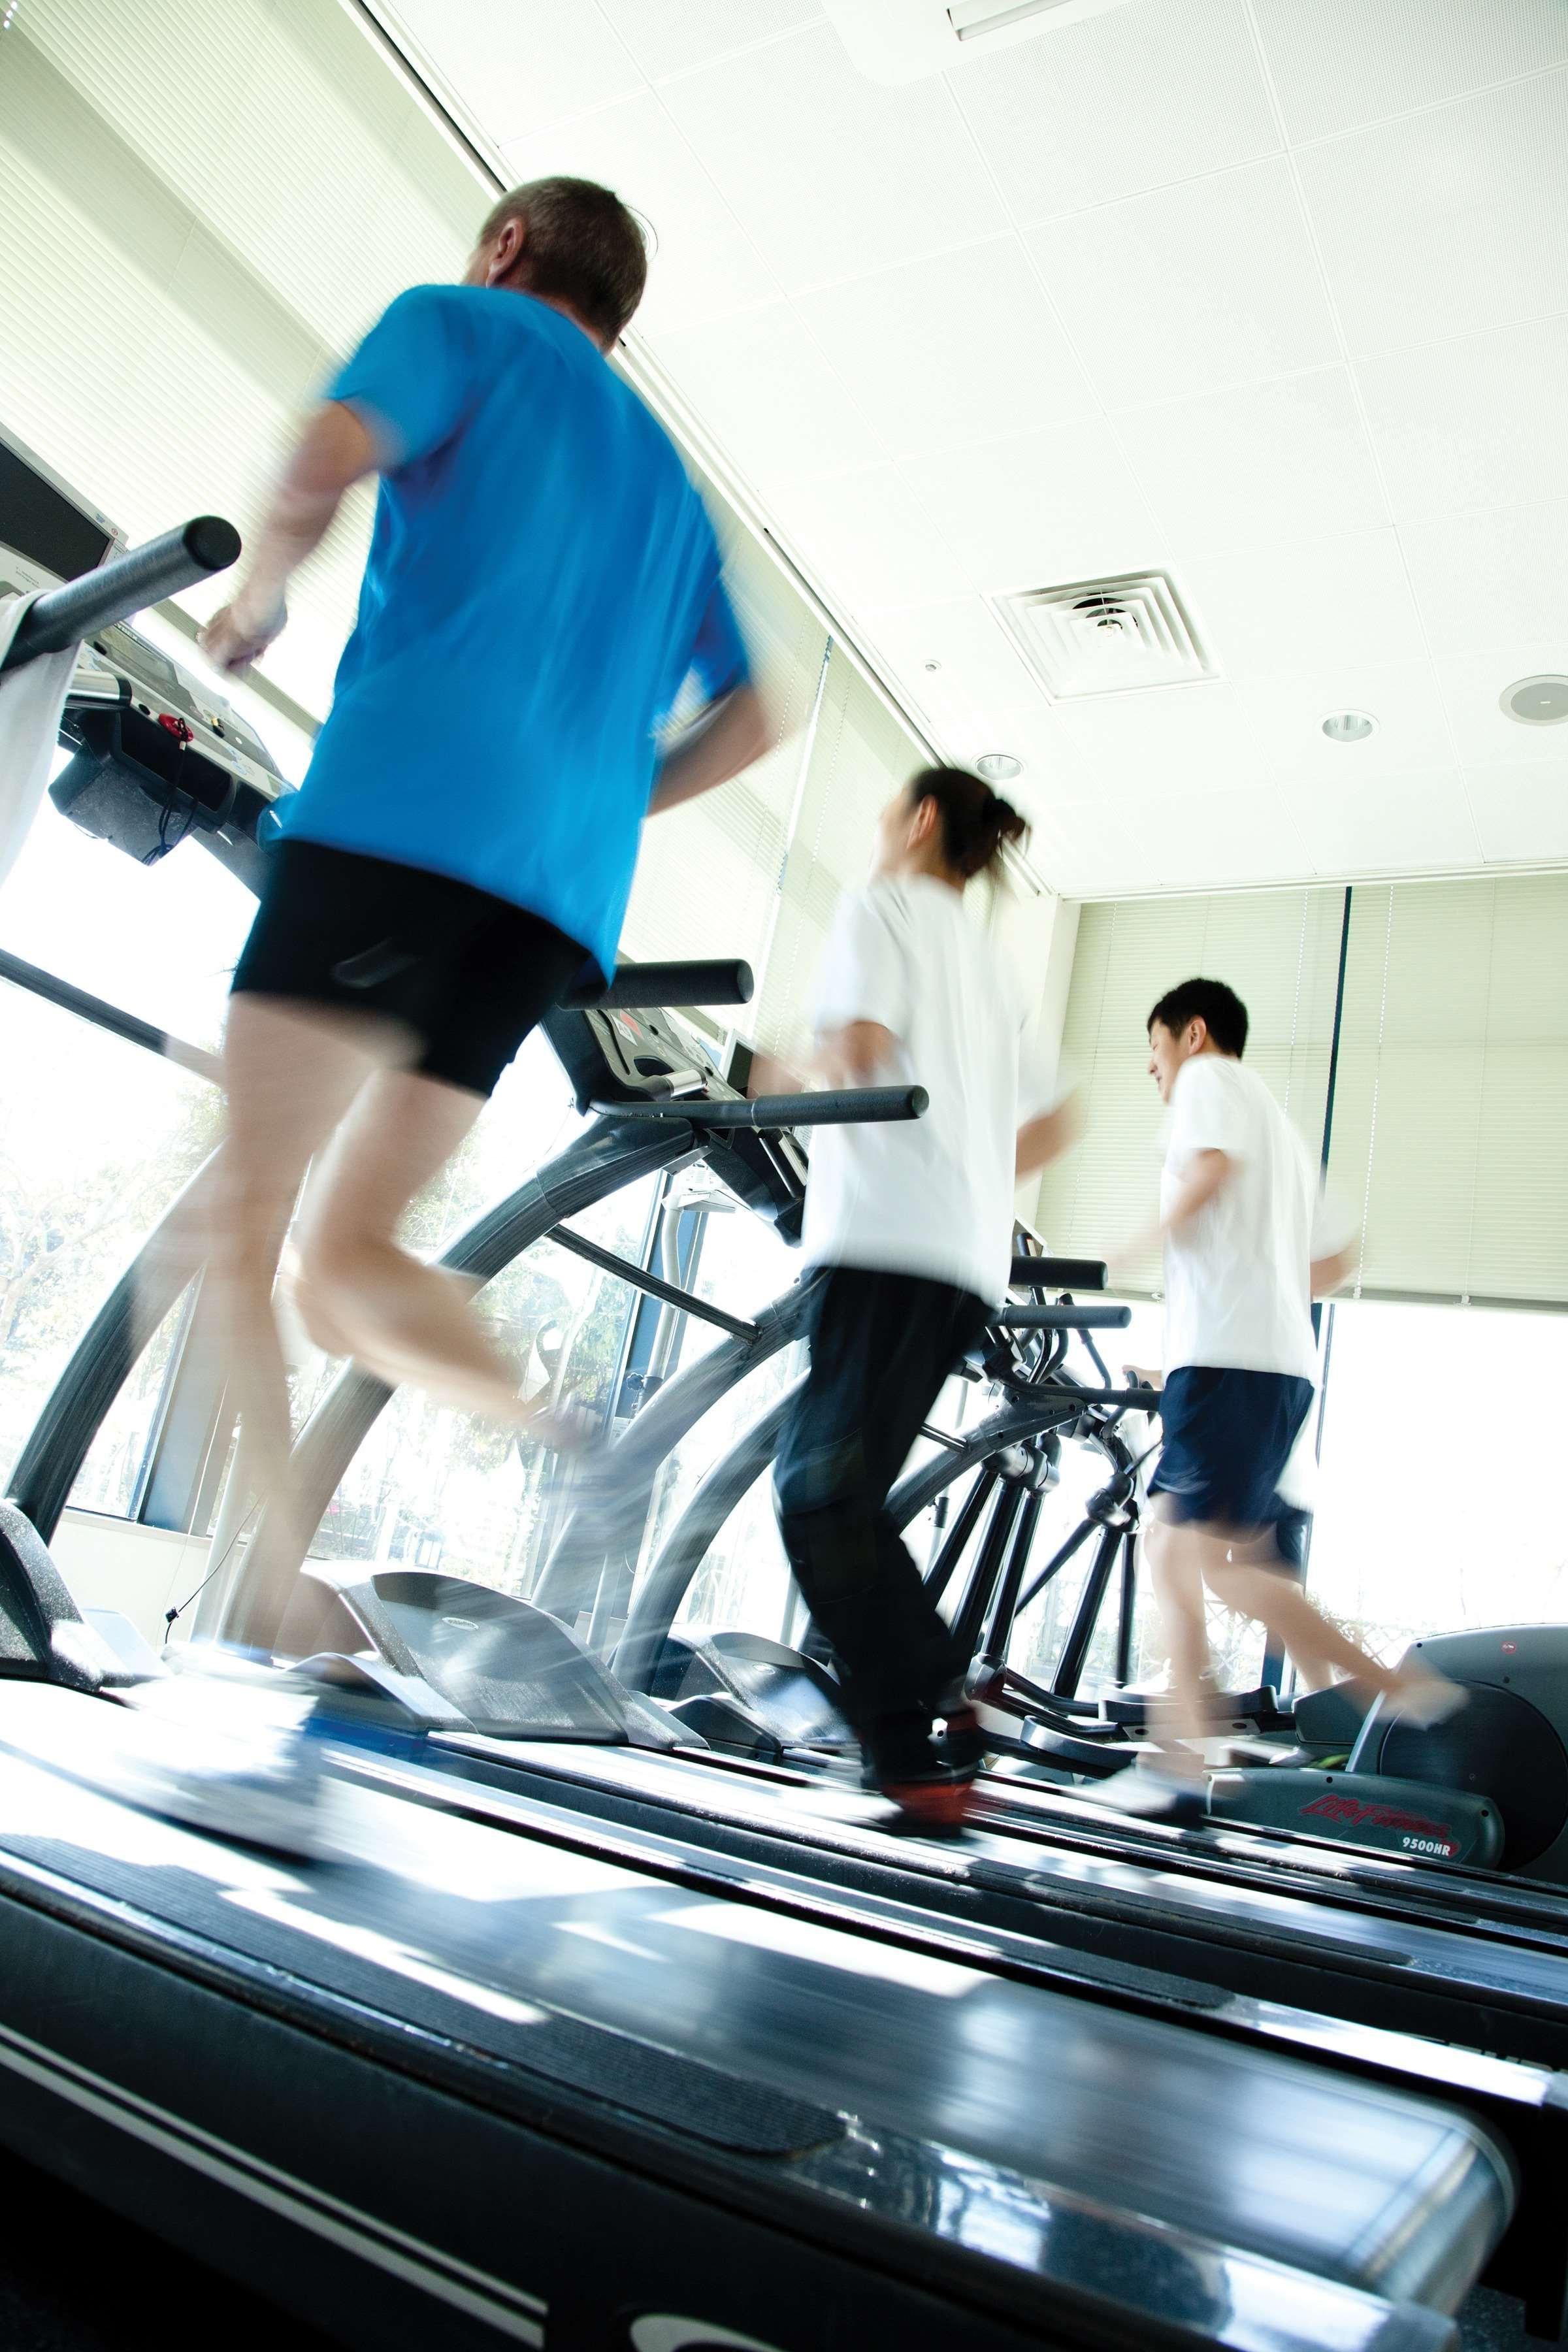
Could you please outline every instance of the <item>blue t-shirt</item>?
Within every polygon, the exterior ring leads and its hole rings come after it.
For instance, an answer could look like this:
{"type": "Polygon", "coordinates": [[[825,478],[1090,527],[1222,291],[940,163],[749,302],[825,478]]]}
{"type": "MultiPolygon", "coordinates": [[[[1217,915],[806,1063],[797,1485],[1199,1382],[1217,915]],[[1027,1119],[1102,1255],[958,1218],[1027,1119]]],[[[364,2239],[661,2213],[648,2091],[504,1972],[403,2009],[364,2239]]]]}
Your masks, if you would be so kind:
{"type": "Polygon", "coordinates": [[[747,657],[723,585],[713,528],[669,437],[581,329],[548,304],[510,290],[428,285],[395,300],[327,390],[360,412],[377,437],[384,466],[355,629],[340,661],[332,708],[285,825],[289,836],[379,856],[461,879],[542,916],[612,971],[657,759],[656,731],[692,672],[710,700],[744,681],[747,657]]]}

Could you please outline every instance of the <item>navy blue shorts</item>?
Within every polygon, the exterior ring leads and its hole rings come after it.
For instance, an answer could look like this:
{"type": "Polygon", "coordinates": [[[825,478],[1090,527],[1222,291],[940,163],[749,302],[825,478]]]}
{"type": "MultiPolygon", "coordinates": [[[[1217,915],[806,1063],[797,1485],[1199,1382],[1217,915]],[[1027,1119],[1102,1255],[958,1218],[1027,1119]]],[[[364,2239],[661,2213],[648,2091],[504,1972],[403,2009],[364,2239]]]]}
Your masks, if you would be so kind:
{"type": "Polygon", "coordinates": [[[1244,1529],[1272,1526],[1281,1515],[1278,1486],[1312,1401],[1313,1385],[1304,1378],[1244,1370],[1184,1366],[1167,1378],[1160,1402],[1164,1447],[1149,1491],[1167,1495],[1174,1517],[1181,1521],[1214,1522],[1244,1529]]]}

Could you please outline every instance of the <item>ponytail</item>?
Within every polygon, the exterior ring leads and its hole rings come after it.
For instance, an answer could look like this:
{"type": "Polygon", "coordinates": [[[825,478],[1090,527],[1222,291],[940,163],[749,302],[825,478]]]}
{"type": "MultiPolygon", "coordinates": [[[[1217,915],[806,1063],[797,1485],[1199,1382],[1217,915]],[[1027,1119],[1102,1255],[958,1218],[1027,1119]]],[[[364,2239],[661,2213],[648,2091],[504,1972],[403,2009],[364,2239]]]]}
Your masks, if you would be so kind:
{"type": "Polygon", "coordinates": [[[928,798],[937,804],[944,860],[966,881],[984,875],[995,878],[1005,846],[1023,841],[1029,828],[1021,814],[980,778],[961,767],[931,767],[915,773],[907,789],[912,811],[928,798]]]}

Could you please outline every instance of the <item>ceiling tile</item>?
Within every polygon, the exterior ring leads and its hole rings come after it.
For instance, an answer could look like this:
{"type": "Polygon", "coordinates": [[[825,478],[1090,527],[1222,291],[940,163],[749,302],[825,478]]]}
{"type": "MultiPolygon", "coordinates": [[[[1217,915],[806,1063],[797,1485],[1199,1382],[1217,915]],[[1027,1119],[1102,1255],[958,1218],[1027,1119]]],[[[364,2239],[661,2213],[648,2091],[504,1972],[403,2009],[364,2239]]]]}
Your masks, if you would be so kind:
{"type": "Polygon", "coordinates": [[[1458,764],[1434,667],[1424,659],[1373,667],[1363,665],[1252,679],[1237,688],[1258,740],[1283,782],[1331,785],[1458,764]],[[1378,721],[1376,733],[1360,743],[1333,742],[1321,732],[1323,717],[1345,709],[1366,711],[1378,721]]]}
{"type": "Polygon", "coordinates": [[[941,728],[973,718],[976,725],[984,724],[991,709],[1015,708],[1037,698],[1044,712],[1045,700],[1009,636],[981,596],[898,608],[868,611],[860,615],[875,645],[906,684],[909,691],[941,728]]]}
{"type": "Polygon", "coordinates": [[[1466,766],[1466,780],[1483,855],[1489,861],[1528,859],[1568,859],[1568,755],[1550,770],[1520,770],[1466,766]]]}
{"type": "Polygon", "coordinates": [[[645,88],[630,98],[506,145],[506,160],[519,181],[563,172],[595,179],[616,189],[651,225],[657,242],[647,296],[636,320],[638,332],[656,334],[662,328],[698,322],[779,297],[778,284],[655,94],[645,88]]]}
{"type": "Polygon", "coordinates": [[[980,585],[991,592],[1058,583],[1138,568],[1161,561],[1163,546],[1149,509],[1105,420],[1097,418],[1040,433],[906,461],[902,469],[980,585]]]}
{"type": "Polygon", "coordinates": [[[1333,529],[1352,530],[1388,521],[1387,507],[1349,372],[1341,366],[1120,413],[1115,423],[1136,474],[1177,556],[1267,545],[1333,529]]]}
{"type": "Polygon", "coordinates": [[[1074,750],[1088,791],[1099,798],[1110,795],[1123,818],[1132,810],[1161,812],[1173,823],[1184,795],[1251,791],[1272,781],[1269,763],[1247,721],[1236,688],[1224,681],[1125,696],[1099,697],[1057,706],[1055,713],[1074,750]]]}
{"type": "Polygon", "coordinates": [[[1329,364],[1342,353],[1288,165],[1272,159],[1035,227],[1026,232],[1063,320],[1100,396],[1112,410],[1329,364]]]}
{"type": "Polygon", "coordinates": [[[1563,385],[1568,380],[1568,318],[1555,318],[1358,361],[1355,370],[1398,522],[1494,506],[1568,498],[1568,433],[1563,430],[1563,385]]]}
{"type": "Polygon", "coordinates": [[[822,20],[821,0],[598,0],[605,13],[649,80],[710,62],[753,44],[822,20]]]}
{"type": "Polygon", "coordinates": [[[1034,822],[1035,813],[1047,808],[1062,811],[1087,804],[1103,806],[1103,795],[1095,778],[1085,769],[1058,714],[1041,698],[1030,704],[993,705],[986,712],[942,731],[942,740],[961,763],[973,764],[985,751],[1004,751],[1023,761],[1022,772],[1016,780],[1000,787],[1034,822]]]}
{"type": "Polygon", "coordinates": [[[791,484],[780,509],[787,530],[808,566],[846,598],[851,608],[890,604],[902,598],[931,602],[958,595],[975,587],[962,559],[945,541],[897,468],[884,465],[829,479],[802,479],[791,484]]]}
{"type": "Polygon", "coordinates": [[[1426,648],[1396,533],[1387,529],[1322,540],[1273,542],[1266,551],[1178,561],[1175,577],[1189,601],[1203,639],[1223,673],[1236,681],[1267,677],[1296,666],[1310,671],[1364,667],[1370,654],[1379,664],[1419,659],[1426,648]]]}
{"type": "Polygon", "coordinates": [[[888,454],[790,305],[779,300],[721,321],[669,331],[653,338],[659,358],[729,455],[758,481],[773,485],[802,476],[840,472],[881,460],[888,454]]]}
{"type": "Polygon", "coordinates": [[[852,69],[835,34],[826,26],[790,37],[662,86],[664,100],[788,290],[874,270],[1000,233],[1007,224],[993,184],[940,79],[891,89],[873,85],[852,69]]]}
{"type": "Polygon", "coordinates": [[[953,90],[1017,219],[1035,222],[1274,152],[1281,144],[1241,0],[1185,0],[1180,8],[1139,4],[1051,31],[1050,37],[959,64],[949,76],[953,90]]]}
{"type": "Polygon", "coordinates": [[[1531,726],[1505,716],[1500,702],[1504,689],[1524,677],[1568,672],[1568,642],[1556,636],[1547,639],[1514,638],[1506,646],[1446,658],[1437,664],[1438,679],[1460,759],[1467,770],[1505,767],[1563,768],[1568,762],[1568,725],[1531,726]]]}
{"type": "Polygon", "coordinates": [[[1477,831],[1460,774],[1450,768],[1381,779],[1373,782],[1317,782],[1291,796],[1294,821],[1316,872],[1328,877],[1476,864],[1479,854],[1477,831]]]}
{"type": "Polygon", "coordinates": [[[1130,827],[1085,806],[1045,813],[1037,817],[1029,846],[1030,862],[1049,886],[1066,897],[1115,897],[1153,890],[1160,886],[1156,828],[1149,824],[1130,827]]]}
{"type": "Polygon", "coordinates": [[[1096,399],[1041,289],[1033,264],[1016,237],[1010,236],[797,296],[795,303],[847,383],[866,405],[896,456],[1027,431],[1094,414],[1096,399]]]}
{"type": "Polygon", "coordinates": [[[1373,352],[1568,309],[1568,186],[1562,163],[1568,147],[1568,69],[1422,113],[1309,150],[1298,158],[1302,183],[1351,352],[1373,352]]]}
{"type": "Polygon", "coordinates": [[[1560,0],[1390,0],[1327,7],[1324,0],[1253,0],[1266,52],[1293,142],[1315,139],[1451,98],[1568,60],[1568,11],[1560,0]]]}
{"type": "Polygon", "coordinates": [[[576,0],[566,9],[555,0],[510,0],[502,10],[490,0],[397,0],[398,17],[492,140],[500,145],[559,118],[583,111],[631,92],[642,85],[642,74],[595,0],[576,0]]]}
{"type": "Polygon", "coordinates": [[[1408,522],[1400,534],[1417,600],[1436,655],[1447,656],[1517,643],[1555,644],[1557,654],[1550,667],[1568,665],[1568,500],[1489,509],[1429,522],[1408,522]]]}
{"type": "Polygon", "coordinates": [[[1266,786],[1251,790],[1186,795],[1162,818],[1153,849],[1162,885],[1168,888],[1200,889],[1220,886],[1298,878],[1313,869],[1288,804],[1278,790],[1266,786]]]}

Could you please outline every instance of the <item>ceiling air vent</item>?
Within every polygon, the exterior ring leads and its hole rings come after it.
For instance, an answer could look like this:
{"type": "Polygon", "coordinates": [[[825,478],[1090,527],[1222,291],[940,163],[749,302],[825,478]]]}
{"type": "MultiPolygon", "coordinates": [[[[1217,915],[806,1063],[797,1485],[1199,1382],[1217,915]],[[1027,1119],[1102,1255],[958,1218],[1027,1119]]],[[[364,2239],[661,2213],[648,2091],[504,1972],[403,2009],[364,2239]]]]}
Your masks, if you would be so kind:
{"type": "Polygon", "coordinates": [[[1191,683],[1215,676],[1215,666],[1199,637],[1173,580],[1162,571],[1021,592],[994,599],[994,607],[1053,700],[1191,683]]]}

